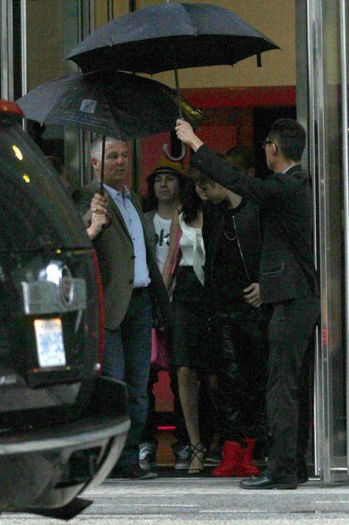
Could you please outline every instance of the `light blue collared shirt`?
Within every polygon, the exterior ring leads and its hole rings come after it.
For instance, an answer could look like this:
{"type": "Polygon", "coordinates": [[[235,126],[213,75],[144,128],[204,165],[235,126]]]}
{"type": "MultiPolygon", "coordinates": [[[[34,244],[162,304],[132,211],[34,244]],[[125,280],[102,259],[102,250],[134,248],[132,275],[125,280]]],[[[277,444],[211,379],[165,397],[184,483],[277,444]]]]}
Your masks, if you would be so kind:
{"type": "Polygon", "coordinates": [[[134,281],[133,286],[134,288],[143,287],[147,287],[151,281],[147,262],[146,247],[142,223],[137,210],[131,200],[129,191],[125,185],[123,191],[119,191],[107,185],[103,185],[108,192],[121,213],[126,225],[133,243],[135,258],[134,281]]]}

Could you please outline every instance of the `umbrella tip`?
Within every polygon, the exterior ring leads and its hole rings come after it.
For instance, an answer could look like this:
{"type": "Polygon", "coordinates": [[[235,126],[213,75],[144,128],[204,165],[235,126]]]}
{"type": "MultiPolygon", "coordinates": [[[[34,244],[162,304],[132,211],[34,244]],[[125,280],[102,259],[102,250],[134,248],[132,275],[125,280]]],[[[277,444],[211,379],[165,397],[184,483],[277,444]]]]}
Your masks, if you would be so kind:
{"type": "Polygon", "coordinates": [[[258,53],[257,56],[257,67],[262,67],[261,54],[262,53],[258,53]]]}

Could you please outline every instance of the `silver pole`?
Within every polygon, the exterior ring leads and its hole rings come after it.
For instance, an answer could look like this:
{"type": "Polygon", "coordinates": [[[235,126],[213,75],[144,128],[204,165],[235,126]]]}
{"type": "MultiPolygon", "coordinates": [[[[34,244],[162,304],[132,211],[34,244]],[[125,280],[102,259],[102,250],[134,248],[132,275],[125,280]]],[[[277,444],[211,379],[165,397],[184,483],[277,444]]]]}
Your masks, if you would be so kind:
{"type": "Polygon", "coordinates": [[[324,74],[323,9],[323,4],[317,0],[308,0],[308,47],[309,69],[309,93],[313,94],[309,98],[309,165],[313,178],[317,204],[314,200],[314,216],[318,218],[318,228],[319,234],[315,248],[316,252],[320,255],[321,297],[321,322],[316,346],[314,387],[315,393],[314,409],[315,429],[315,468],[316,474],[320,475],[322,481],[331,482],[331,434],[332,420],[331,397],[331,364],[329,342],[328,321],[329,317],[327,292],[330,288],[328,262],[328,227],[327,205],[328,199],[328,188],[326,176],[326,168],[327,156],[325,138],[325,108],[324,91],[325,79],[324,74]]]}
{"type": "MultiPolygon", "coordinates": [[[[84,134],[83,130],[79,129],[79,178],[80,186],[83,186],[85,183],[85,145],[84,134]]],[[[83,18],[84,20],[83,11],[83,0],[78,0],[78,18],[77,22],[78,30],[78,41],[81,42],[84,37],[84,29],[83,18]]]]}
{"type": "MultiPolygon", "coordinates": [[[[89,159],[89,148],[91,141],[91,134],[87,133],[83,130],[79,130],[79,174],[80,186],[88,183],[91,178],[91,169],[89,159]]],[[[80,42],[88,35],[90,34],[94,27],[94,8],[95,4],[94,0],[88,2],[85,0],[79,0],[78,7],[78,37],[80,42]]]]}
{"type": "Polygon", "coordinates": [[[13,5],[12,0],[2,0],[1,5],[1,80],[1,99],[14,100],[13,68],[13,15],[12,17],[13,9],[13,5]]]}
{"type": "MultiPolygon", "coordinates": [[[[349,188],[348,145],[348,97],[347,84],[348,80],[347,59],[346,8],[346,0],[340,0],[340,46],[341,68],[342,75],[341,79],[342,115],[342,129],[343,177],[343,191],[344,223],[344,237],[345,291],[345,320],[346,364],[346,393],[347,415],[349,408],[349,400],[348,396],[349,388],[349,379],[348,375],[349,367],[349,188]]],[[[349,422],[347,417],[347,467],[349,473],[349,422]]]]}
{"type": "Polygon", "coordinates": [[[27,93],[27,34],[27,0],[21,0],[21,66],[22,88],[22,97],[27,93]]]}
{"type": "Polygon", "coordinates": [[[114,17],[113,0],[108,0],[108,6],[107,4],[108,12],[108,21],[112,20],[114,17]]]}
{"type": "MultiPolygon", "coordinates": [[[[23,97],[27,92],[28,88],[27,81],[28,77],[27,62],[27,0],[21,0],[20,8],[21,10],[21,92],[23,97]]],[[[25,131],[27,128],[27,124],[25,119],[22,119],[22,126],[25,131]]]]}

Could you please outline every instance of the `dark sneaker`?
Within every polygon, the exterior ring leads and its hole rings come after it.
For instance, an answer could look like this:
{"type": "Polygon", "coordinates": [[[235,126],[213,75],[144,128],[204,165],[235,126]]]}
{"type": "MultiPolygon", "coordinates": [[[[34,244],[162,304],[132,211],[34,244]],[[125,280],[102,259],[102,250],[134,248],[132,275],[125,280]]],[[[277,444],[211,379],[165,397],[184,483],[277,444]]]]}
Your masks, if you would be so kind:
{"type": "Polygon", "coordinates": [[[174,468],[177,470],[187,470],[190,464],[191,456],[191,449],[190,445],[184,445],[186,446],[181,445],[183,446],[173,446],[173,450],[175,458],[175,463],[174,468]]]}
{"type": "Polygon", "coordinates": [[[156,467],[156,463],[157,443],[155,442],[146,442],[139,445],[139,465],[142,469],[147,471],[151,470],[156,467]]]}
{"type": "Polygon", "coordinates": [[[154,479],[157,477],[157,473],[152,471],[147,470],[143,470],[139,465],[132,465],[127,467],[123,467],[121,471],[120,470],[121,477],[129,479],[140,480],[147,480],[154,479]]]}
{"type": "Polygon", "coordinates": [[[222,460],[222,452],[221,448],[210,451],[209,451],[205,459],[205,465],[208,466],[216,466],[220,464],[222,460]]]}

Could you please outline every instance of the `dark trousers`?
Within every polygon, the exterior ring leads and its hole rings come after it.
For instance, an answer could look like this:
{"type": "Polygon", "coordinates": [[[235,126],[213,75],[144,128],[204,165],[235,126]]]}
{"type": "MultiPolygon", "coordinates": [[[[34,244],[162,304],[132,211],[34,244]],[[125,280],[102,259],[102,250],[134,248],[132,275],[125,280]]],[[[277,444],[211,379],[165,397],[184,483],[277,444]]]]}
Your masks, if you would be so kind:
{"type": "Polygon", "coordinates": [[[115,330],[105,330],[105,340],[102,371],[103,375],[127,382],[129,401],[129,413],[131,421],[131,425],[125,446],[120,459],[120,466],[138,465],[139,445],[147,415],[148,405],[147,387],[150,367],[152,315],[152,308],[148,288],[141,291],[137,288],[132,295],[126,316],[119,327],[115,330]]]}
{"type": "Polygon", "coordinates": [[[274,305],[272,317],[269,326],[269,351],[267,397],[267,412],[269,429],[272,439],[271,450],[267,465],[269,472],[276,478],[286,481],[295,481],[297,466],[297,456],[305,455],[307,432],[304,421],[308,417],[303,417],[303,410],[307,409],[304,402],[304,386],[306,382],[305,376],[309,369],[312,349],[309,345],[315,324],[319,315],[319,297],[309,297],[295,299],[274,305]]]}
{"type": "Polygon", "coordinates": [[[236,441],[245,446],[245,437],[256,438],[264,437],[265,392],[266,380],[267,345],[267,317],[261,317],[257,311],[251,313],[249,317],[242,319],[232,318],[227,314],[218,314],[214,316],[212,327],[212,334],[214,338],[214,361],[213,368],[217,374],[218,387],[217,396],[222,440],[236,441]]]}

